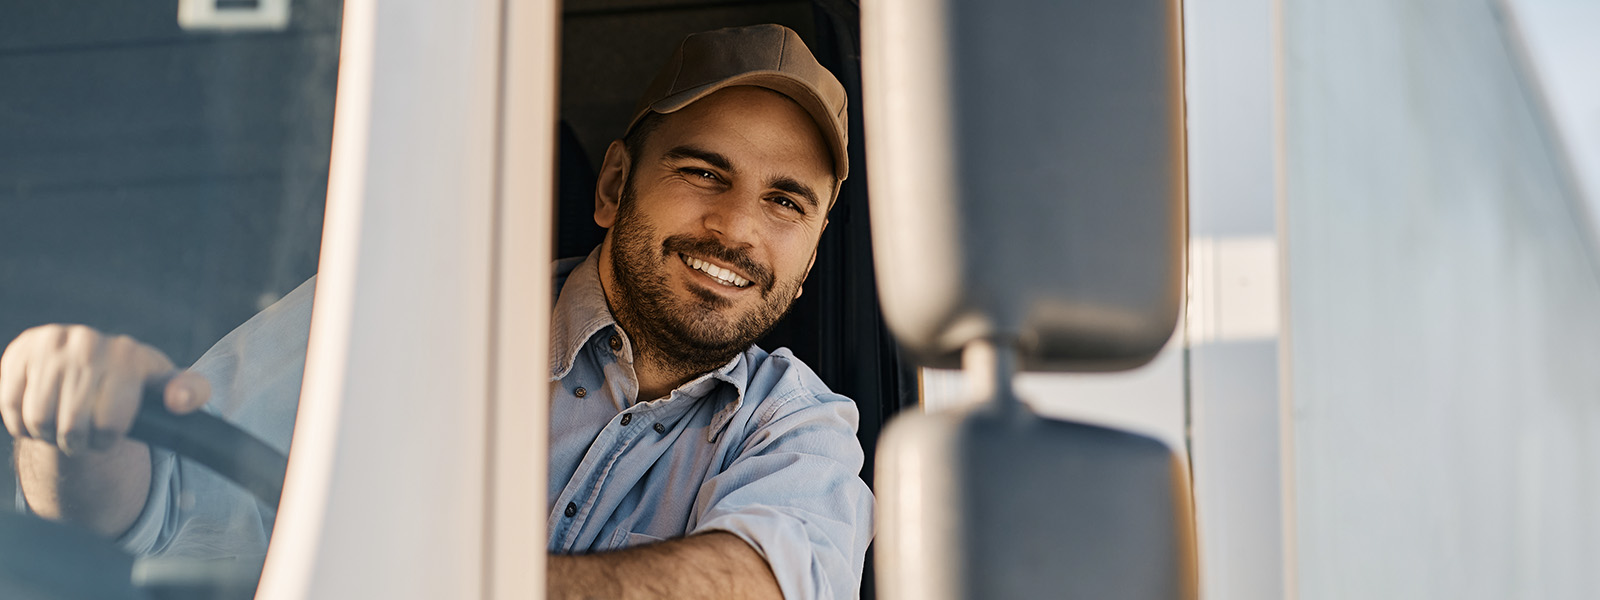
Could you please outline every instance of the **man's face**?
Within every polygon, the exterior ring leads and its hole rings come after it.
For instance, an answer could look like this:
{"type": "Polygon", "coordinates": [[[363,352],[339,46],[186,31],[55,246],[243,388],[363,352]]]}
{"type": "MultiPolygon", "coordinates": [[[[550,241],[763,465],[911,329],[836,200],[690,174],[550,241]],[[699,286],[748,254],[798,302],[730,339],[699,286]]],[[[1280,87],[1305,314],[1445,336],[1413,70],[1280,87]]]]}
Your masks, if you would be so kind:
{"type": "MultiPolygon", "coordinates": [[[[596,221],[610,229],[600,268],[609,303],[620,324],[644,350],[696,373],[722,365],[771,328],[795,300],[813,261],[835,185],[830,156],[818,127],[796,103],[772,91],[751,87],[729,87],[661,119],[626,170],[616,205],[597,204],[596,221]]],[[[601,187],[617,185],[613,161],[627,157],[615,144],[603,168],[601,187]]]]}

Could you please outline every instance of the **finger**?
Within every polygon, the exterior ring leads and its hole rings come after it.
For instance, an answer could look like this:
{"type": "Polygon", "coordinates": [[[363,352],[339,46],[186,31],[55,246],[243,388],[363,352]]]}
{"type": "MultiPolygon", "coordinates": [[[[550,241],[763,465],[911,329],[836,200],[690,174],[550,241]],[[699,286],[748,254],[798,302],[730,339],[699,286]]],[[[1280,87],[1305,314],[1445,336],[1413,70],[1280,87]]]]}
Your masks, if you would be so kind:
{"type": "MultiPolygon", "coordinates": [[[[64,328],[56,325],[46,325],[27,329],[8,345],[0,358],[0,418],[4,419],[9,433],[16,439],[32,438],[26,422],[24,408],[30,395],[28,384],[31,372],[40,366],[40,348],[55,349],[64,338],[64,328]]],[[[33,376],[34,386],[45,385],[42,377],[33,376]]]]}
{"type": "Polygon", "coordinates": [[[106,449],[125,437],[139,408],[145,386],[151,379],[162,383],[172,370],[171,362],[159,351],[127,336],[118,335],[106,340],[103,353],[99,361],[106,375],[104,384],[97,394],[93,409],[92,424],[93,430],[92,443],[95,448],[106,449]]]}
{"type": "Polygon", "coordinates": [[[103,338],[99,332],[87,326],[73,325],[64,328],[65,338],[55,351],[52,362],[60,373],[58,394],[55,403],[55,440],[61,450],[70,454],[86,450],[89,442],[92,394],[97,381],[102,375],[104,353],[103,338]]]}
{"type": "Polygon", "coordinates": [[[167,410],[176,414],[184,414],[193,411],[203,405],[209,400],[211,388],[208,381],[198,373],[176,370],[172,362],[165,355],[155,348],[134,342],[138,347],[138,353],[144,369],[144,387],[154,386],[162,390],[163,403],[167,410]]]}
{"type": "Polygon", "coordinates": [[[69,454],[79,453],[89,449],[92,426],[92,412],[99,376],[91,364],[72,368],[64,372],[61,379],[58,406],[56,439],[61,449],[69,454]]]}
{"type": "Polygon", "coordinates": [[[28,373],[29,384],[24,391],[22,410],[25,437],[30,437],[54,443],[55,439],[61,371],[57,369],[35,364],[30,366],[28,373]]]}
{"type": "Polygon", "coordinates": [[[142,343],[128,336],[117,336],[109,342],[109,352],[118,363],[132,366],[141,376],[147,380],[157,376],[170,375],[175,369],[174,365],[162,352],[151,346],[142,343]]]}
{"type": "Polygon", "coordinates": [[[120,372],[107,377],[99,392],[93,407],[93,431],[91,443],[97,450],[108,450],[125,437],[139,408],[144,382],[143,376],[124,372],[120,372]]]}
{"type": "Polygon", "coordinates": [[[0,357],[0,420],[3,420],[7,430],[13,438],[25,438],[22,417],[22,402],[27,381],[26,372],[20,357],[21,351],[16,349],[15,341],[0,357]]]}
{"type": "Polygon", "coordinates": [[[184,414],[194,411],[208,402],[211,394],[211,388],[208,380],[200,373],[189,371],[182,371],[173,376],[167,383],[165,387],[165,404],[168,410],[176,414],[184,414]]]}

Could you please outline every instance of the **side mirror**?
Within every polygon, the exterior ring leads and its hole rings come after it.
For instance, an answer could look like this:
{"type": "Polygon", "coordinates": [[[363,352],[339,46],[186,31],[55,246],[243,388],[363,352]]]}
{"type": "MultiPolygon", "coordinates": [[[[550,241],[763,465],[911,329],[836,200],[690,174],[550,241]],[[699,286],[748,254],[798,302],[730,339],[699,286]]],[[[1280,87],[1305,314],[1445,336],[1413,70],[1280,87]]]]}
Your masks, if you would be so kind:
{"type": "Polygon", "coordinates": [[[1008,340],[1018,346],[1023,370],[1101,371],[1135,367],[1152,359],[1172,334],[1182,300],[1186,186],[1181,5],[1177,0],[1095,1],[1015,0],[883,0],[863,4],[864,106],[877,277],[886,320],[901,343],[926,365],[955,368],[962,348],[977,339],[1008,340]]]}
{"type": "Polygon", "coordinates": [[[899,341],[926,364],[949,367],[968,361],[968,377],[988,386],[988,397],[961,411],[899,415],[880,439],[876,475],[879,512],[876,565],[879,599],[1031,598],[1192,599],[1197,593],[1191,502],[1184,461],[1158,440],[1112,429],[1040,418],[1018,400],[1010,384],[1017,369],[1091,371],[1131,368],[1151,360],[1169,339],[1181,307],[1186,216],[1181,17],[1180,0],[879,0],[863,4],[863,80],[874,251],[885,318],[899,341]]]}

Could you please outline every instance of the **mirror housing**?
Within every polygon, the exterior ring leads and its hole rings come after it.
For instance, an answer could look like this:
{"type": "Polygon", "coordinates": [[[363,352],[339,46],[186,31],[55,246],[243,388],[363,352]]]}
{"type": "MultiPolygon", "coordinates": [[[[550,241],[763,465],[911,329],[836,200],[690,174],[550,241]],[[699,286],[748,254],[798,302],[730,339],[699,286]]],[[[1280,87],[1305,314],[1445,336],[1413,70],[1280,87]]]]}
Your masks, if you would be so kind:
{"type": "Polygon", "coordinates": [[[959,368],[961,348],[976,339],[1003,340],[1017,345],[1023,370],[1098,371],[1133,368],[1151,360],[1172,335],[1183,297],[1186,187],[1181,3],[1176,0],[1105,0],[1062,2],[1043,0],[880,0],[863,15],[864,108],[877,279],[886,320],[900,342],[926,366],[959,368]]]}

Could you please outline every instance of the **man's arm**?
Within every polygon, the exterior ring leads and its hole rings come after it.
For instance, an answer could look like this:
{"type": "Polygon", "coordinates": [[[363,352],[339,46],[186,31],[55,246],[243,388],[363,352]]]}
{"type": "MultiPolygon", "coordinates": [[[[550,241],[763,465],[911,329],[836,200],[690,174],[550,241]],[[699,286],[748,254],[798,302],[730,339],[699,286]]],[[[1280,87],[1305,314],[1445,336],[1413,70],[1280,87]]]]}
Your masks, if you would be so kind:
{"type": "Polygon", "coordinates": [[[148,446],[125,439],[109,450],[84,452],[70,457],[50,442],[34,439],[18,439],[15,446],[19,484],[30,509],[40,517],[77,523],[108,538],[115,538],[130,527],[143,509],[150,485],[151,465],[148,446]]]}
{"type": "MultiPolygon", "coordinates": [[[[858,413],[853,402],[830,392],[807,371],[799,374],[804,388],[763,402],[750,425],[737,457],[724,470],[702,483],[697,505],[703,507],[691,532],[727,531],[755,547],[771,566],[786,597],[842,600],[857,597],[860,589],[865,551],[872,534],[872,495],[859,475],[865,456],[855,434],[858,413]]],[[[786,363],[794,359],[782,348],[771,356],[786,363]]]]}
{"type": "Polygon", "coordinates": [[[611,552],[586,555],[550,555],[547,582],[547,597],[552,600],[584,598],[763,598],[782,599],[782,594],[767,562],[749,545],[735,535],[717,531],[611,552]]]}
{"type": "Polygon", "coordinates": [[[173,376],[174,366],[162,352],[124,336],[108,336],[83,325],[47,325],[23,331],[0,355],[0,416],[16,442],[17,476],[28,507],[41,516],[75,522],[107,537],[116,537],[128,529],[142,511],[149,491],[151,476],[150,452],[147,446],[124,437],[131,425],[146,379],[167,376],[166,405],[175,412],[190,412],[207,401],[210,389],[204,377],[190,373],[173,376]]]}

